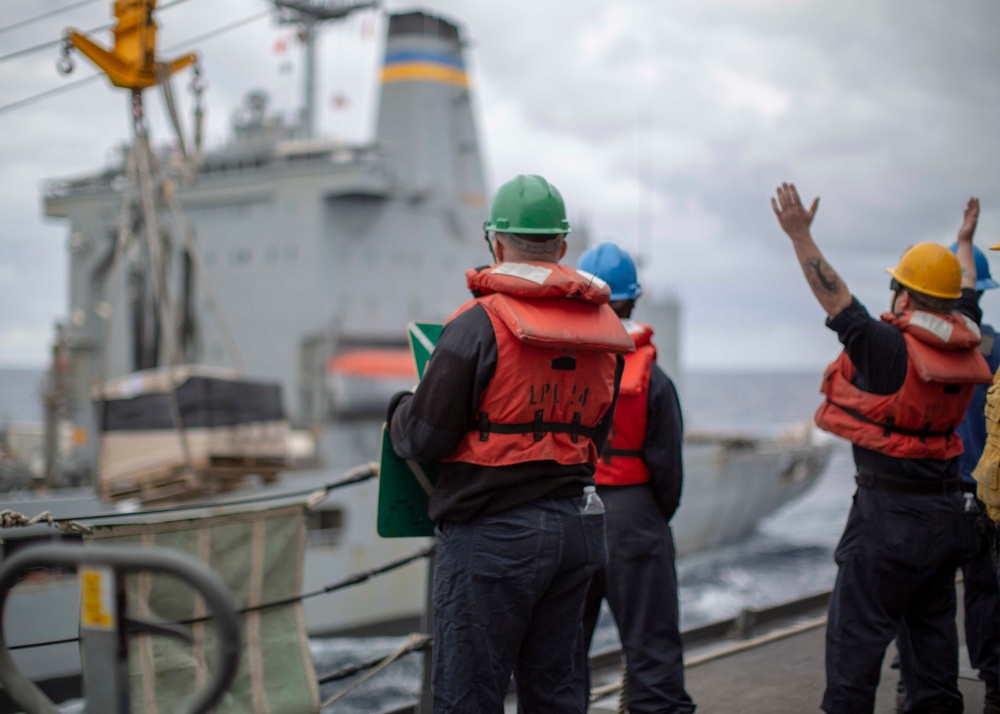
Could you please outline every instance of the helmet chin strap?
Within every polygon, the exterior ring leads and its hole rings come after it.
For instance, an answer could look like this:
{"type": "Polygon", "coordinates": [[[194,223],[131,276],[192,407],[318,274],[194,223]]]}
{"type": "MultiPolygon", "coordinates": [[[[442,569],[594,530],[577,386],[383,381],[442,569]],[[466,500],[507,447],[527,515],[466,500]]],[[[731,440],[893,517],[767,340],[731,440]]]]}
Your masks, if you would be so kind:
{"type": "Polygon", "coordinates": [[[487,245],[494,264],[498,261],[497,260],[493,245],[489,237],[489,233],[484,227],[483,237],[487,245]]]}

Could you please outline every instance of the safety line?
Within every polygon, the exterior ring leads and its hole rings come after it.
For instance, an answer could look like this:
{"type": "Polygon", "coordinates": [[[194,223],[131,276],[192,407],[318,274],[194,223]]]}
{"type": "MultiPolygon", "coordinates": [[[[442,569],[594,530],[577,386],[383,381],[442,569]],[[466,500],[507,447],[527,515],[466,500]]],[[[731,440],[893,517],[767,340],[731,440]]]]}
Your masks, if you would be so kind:
{"type": "Polygon", "coordinates": [[[96,2],[96,0],[80,0],[69,5],[49,11],[33,17],[18,21],[4,27],[0,27],[0,33],[10,31],[55,15],[63,13],[91,3],[96,2]]]}
{"type": "MultiPolygon", "coordinates": [[[[79,87],[94,80],[106,76],[102,73],[96,73],[75,81],[8,104],[0,106],[0,114],[34,103],[38,101],[79,87]]],[[[184,41],[166,48],[164,52],[169,53],[175,50],[184,48],[233,30],[269,15],[271,10],[267,10],[246,17],[184,41]]],[[[60,40],[53,44],[59,44],[63,40],[60,40]]],[[[1,61],[8,57],[0,57],[1,61]]],[[[53,42],[44,46],[51,46],[53,42]]],[[[176,0],[182,2],[187,0],[176,0]]]]}
{"type": "MultiPolygon", "coordinates": [[[[354,574],[322,588],[291,597],[239,609],[236,613],[240,615],[293,604],[317,596],[334,592],[366,581],[378,575],[385,574],[421,559],[430,556],[435,550],[436,545],[432,544],[409,555],[389,562],[376,568],[354,574]]],[[[79,637],[57,640],[53,640],[10,646],[7,650],[12,651],[79,642],[79,637]]],[[[171,625],[189,625],[212,621],[212,616],[205,616],[186,619],[162,624],[171,625]]]]}
{"type": "Polygon", "coordinates": [[[122,513],[115,512],[100,514],[90,514],[77,517],[55,518],[56,522],[71,521],[104,520],[108,519],[175,512],[208,508],[216,508],[270,501],[276,501],[310,495],[318,491],[329,492],[340,488],[369,480],[378,476],[379,470],[378,465],[373,462],[353,468],[342,479],[310,488],[293,491],[273,493],[223,501],[201,502],[141,510],[122,513]]]}
{"type": "MultiPolygon", "coordinates": [[[[64,38],[57,39],[19,50],[13,52],[6,55],[0,56],[0,62],[26,55],[48,48],[63,44],[64,38]]],[[[117,26],[118,22],[112,22],[84,31],[84,34],[90,34],[106,30],[111,29],[117,26]]],[[[157,12],[169,9],[188,1],[189,0],[174,0],[157,8],[157,12]]]]}

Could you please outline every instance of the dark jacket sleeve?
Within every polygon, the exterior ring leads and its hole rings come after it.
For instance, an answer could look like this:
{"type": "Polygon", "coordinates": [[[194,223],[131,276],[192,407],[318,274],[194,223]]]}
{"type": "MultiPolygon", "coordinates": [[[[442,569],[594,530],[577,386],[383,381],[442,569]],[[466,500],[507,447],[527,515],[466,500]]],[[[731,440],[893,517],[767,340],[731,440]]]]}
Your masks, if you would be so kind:
{"type": "Polygon", "coordinates": [[[624,367],[624,357],[619,354],[616,358],[616,369],[614,381],[614,388],[613,399],[608,410],[597,424],[594,438],[594,442],[598,453],[603,451],[611,432],[614,421],[614,415],[620,389],[620,385],[624,367]]]}
{"type": "MultiPolygon", "coordinates": [[[[892,394],[899,390],[905,380],[908,362],[906,345],[901,331],[893,325],[871,316],[865,306],[854,296],[851,304],[835,316],[827,319],[826,326],[836,332],[857,372],[855,387],[876,394],[892,394]]],[[[962,295],[955,303],[955,309],[979,324],[982,314],[977,303],[975,291],[963,288],[962,295]]]]}
{"type": "Polygon", "coordinates": [[[414,393],[402,392],[395,395],[389,405],[387,420],[394,450],[400,458],[424,461],[440,460],[452,453],[473,422],[483,392],[495,372],[497,357],[496,338],[488,316],[483,308],[477,305],[467,310],[446,325],[427,365],[425,373],[414,393]]]}
{"type": "Polygon", "coordinates": [[[642,450],[642,458],[651,472],[651,486],[659,506],[668,522],[679,505],[683,482],[683,462],[682,457],[683,423],[679,399],[673,382],[658,366],[653,365],[650,376],[647,410],[647,427],[645,440],[642,450]]]}

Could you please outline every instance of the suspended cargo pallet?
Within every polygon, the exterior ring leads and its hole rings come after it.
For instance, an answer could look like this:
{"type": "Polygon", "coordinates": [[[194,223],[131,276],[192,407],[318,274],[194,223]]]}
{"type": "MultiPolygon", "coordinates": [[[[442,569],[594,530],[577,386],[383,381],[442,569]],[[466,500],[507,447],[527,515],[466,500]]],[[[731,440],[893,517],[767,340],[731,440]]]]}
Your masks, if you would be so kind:
{"type": "Polygon", "coordinates": [[[229,490],[240,486],[246,477],[254,475],[269,483],[288,466],[290,428],[282,405],[281,388],[277,384],[250,380],[231,370],[195,365],[139,371],[107,382],[93,394],[101,414],[100,458],[97,480],[98,494],[109,501],[133,497],[145,502],[182,499],[229,490]]]}

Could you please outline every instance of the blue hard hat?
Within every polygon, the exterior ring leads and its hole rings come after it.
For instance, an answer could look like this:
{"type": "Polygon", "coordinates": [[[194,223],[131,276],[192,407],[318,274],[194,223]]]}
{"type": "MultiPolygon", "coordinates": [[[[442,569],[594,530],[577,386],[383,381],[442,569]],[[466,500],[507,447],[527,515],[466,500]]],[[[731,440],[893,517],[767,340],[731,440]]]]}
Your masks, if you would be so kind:
{"type": "MultiPolygon", "coordinates": [[[[992,279],[986,255],[977,246],[973,245],[973,251],[977,276],[976,287],[976,291],[983,291],[1000,287],[1000,283],[992,279]]],[[[952,252],[957,254],[957,249],[958,245],[956,241],[949,247],[952,252]]]]}
{"type": "Polygon", "coordinates": [[[609,284],[611,291],[611,300],[625,300],[638,298],[642,291],[641,286],[637,280],[637,271],[634,261],[628,253],[613,243],[605,242],[584,252],[578,260],[577,268],[592,274],[602,279],[609,284]]]}

